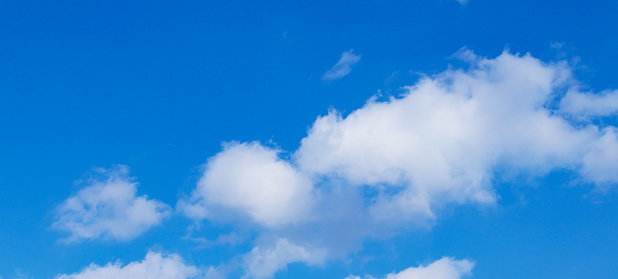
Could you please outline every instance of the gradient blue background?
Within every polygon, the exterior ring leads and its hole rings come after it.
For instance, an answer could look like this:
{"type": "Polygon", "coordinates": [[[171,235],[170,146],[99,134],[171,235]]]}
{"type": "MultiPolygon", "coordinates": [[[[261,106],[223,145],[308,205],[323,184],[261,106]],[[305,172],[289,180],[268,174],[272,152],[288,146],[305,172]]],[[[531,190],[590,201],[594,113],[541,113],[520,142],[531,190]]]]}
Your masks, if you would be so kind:
{"type": "MultiPolygon", "coordinates": [[[[68,245],[58,242],[61,235],[49,228],[55,207],[79,188],[72,182],[85,176],[94,166],[128,165],[141,184],[138,192],[172,205],[195,186],[200,164],[220,150],[221,141],[274,141],[284,150],[294,150],[315,118],[333,107],[347,113],[359,107],[380,89],[383,94],[398,95],[401,86],[415,83],[420,73],[435,74],[458,62],[447,58],[464,45],[483,56],[494,57],[507,48],[512,52],[529,53],[545,61],[578,59],[577,78],[596,90],[618,87],[618,1],[602,0],[578,1],[550,0],[471,0],[464,6],[453,0],[378,1],[181,1],[0,1],[0,8],[0,275],[7,279],[23,274],[35,278],[50,278],[60,273],[73,273],[93,262],[100,264],[119,259],[125,263],[141,259],[149,249],[176,252],[193,263],[204,266],[221,264],[249,246],[196,248],[195,243],[182,239],[191,221],[177,216],[130,242],[90,241],[68,245]],[[344,79],[324,83],[320,78],[349,48],[363,58],[344,79]],[[560,51],[549,46],[556,42],[564,43],[560,51]]],[[[276,278],[342,278],[350,274],[383,274],[447,256],[472,259],[477,263],[473,278],[618,278],[618,204],[614,190],[602,195],[584,186],[569,186],[570,173],[555,173],[541,180],[497,185],[501,200],[496,208],[455,207],[441,215],[434,229],[414,231],[388,240],[366,242],[365,250],[344,261],[329,262],[324,268],[293,264],[276,278]]]]}

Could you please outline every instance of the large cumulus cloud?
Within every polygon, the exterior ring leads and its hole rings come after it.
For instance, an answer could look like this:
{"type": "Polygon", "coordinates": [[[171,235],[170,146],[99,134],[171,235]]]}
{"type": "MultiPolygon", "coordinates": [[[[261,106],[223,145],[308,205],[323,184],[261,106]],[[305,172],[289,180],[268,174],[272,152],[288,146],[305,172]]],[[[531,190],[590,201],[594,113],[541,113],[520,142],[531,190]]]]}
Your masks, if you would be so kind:
{"type": "MultiPolygon", "coordinates": [[[[416,84],[404,88],[405,94],[384,100],[373,97],[362,107],[346,115],[334,110],[323,116],[319,116],[297,150],[291,152],[290,159],[283,159],[278,155],[283,151],[257,143],[231,143],[206,163],[203,175],[191,197],[179,201],[179,207],[185,215],[198,220],[207,219],[219,222],[254,226],[259,236],[254,240],[256,247],[244,257],[247,275],[264,279],[293,261],[316,265],[331,257],[340,257],[360,248],[367,237],[385,237],[410,225],[431,225],[442,208],[459,204],[492,205],[497,204],[496,181],[522,176],[539,177],[556,170],[569,170],[578,175],[578,181],[593,184],[599,189],[605,189],[618,183],[618,138],[615,126],[598,126],[592,118],[614,115],[618,109],[613,90],[599,94],[579,91],[580,86],[567,62],[546,63],[529,55],[510,54],[507,50],[495,58],[479,58],[467,49],[465,58],[470,64],[469,69],[449,69],[439,74],[422,78],[416,84]],[[271,257],[276,264],[267,268],[254,262],[271,257]]],[[[409,278],[395,275],[388,278],[409,278]]]]}

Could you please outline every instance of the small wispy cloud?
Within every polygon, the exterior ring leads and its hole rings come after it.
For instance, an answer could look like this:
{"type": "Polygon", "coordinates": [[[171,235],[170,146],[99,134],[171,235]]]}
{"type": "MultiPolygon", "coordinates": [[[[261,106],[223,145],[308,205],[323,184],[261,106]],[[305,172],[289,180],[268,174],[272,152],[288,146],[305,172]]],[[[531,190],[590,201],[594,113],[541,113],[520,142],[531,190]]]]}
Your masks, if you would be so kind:
{"type": "Polygon", "coordinates": [[[478,60],[479,57],[471,50],[464,46],[465,47],[460,48],[459,50],[448,58],[457,59],[468,63],[472,63],[478,60]]]}
{"type": "Polygon", "coordinates": [[[355,55],[352,49],[348,50],[350,51],[343,52],[341,57],[339,61],[330,69],[323,75],[322,80],[334,80],[339,79],[347,75],[351,72],[351,66],[357,63],[361,59],[361,55],[355,55]]]}
{"type": "Polygon", "coordinates": [[[171,213],[171,207],[157,200],[150,199],[146,196],[136,196],[138,183],[129,176],[129,167],[122,165],[118,165],[109,170],[101,168],[97,169],[98,174],[103,177],[99,179],[92,179],[87,182],[87,186],[64,201],[55,211],[59,218],[52,224],[52,228],[70,233],[70,236],[63,241],[70,242],[91,239],[108,238],[126,241],[131,240],[154,226],[161,224],[163,220],[169,217],[171,213]]]}
{"type": "Polygon", "coordinates": [[[466,5],[468,1],[469,0],[455,0],[458,2],[463,5],[466,5]]]}
{"type": "Polygon", "coordinates": [[[566,44],[563,42],[554,42],[550,44],[550,48],[556,51],[556,56],[559,58],[563,58],[567,56],[567,51],[566,44]]]}

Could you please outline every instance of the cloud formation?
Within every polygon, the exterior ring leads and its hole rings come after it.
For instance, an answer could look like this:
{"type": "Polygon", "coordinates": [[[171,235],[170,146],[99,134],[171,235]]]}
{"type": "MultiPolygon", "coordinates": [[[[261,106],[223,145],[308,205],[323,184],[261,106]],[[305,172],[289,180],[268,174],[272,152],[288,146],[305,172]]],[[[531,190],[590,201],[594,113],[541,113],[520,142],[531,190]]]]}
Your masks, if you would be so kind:
{"type": "Polygon", "coordinates": [[[409,87],[405,95],[382,102],[371,100],[363,107],[344,117],[334,109],[327,115],[318,118],[293,156],[302,171],[316,177],[339,177],[356,186],[373,185],[398,190],[396,194],[378,196],[370,209],[376,218],[391,218],[395,216],[433,216],[433,208],[450,203],[471,203],[490,204],[496,202],[492,184],[494,170],[505,167],[520,172],[527,172],[542,175],[559,167],[575,167],[589,150],[591,143],[602,135],[596,127],[576,128],[559,116],[554,115],[544,106],[554,89],[566,81],[570,74],[566,64],[544,64],[528,55],[522,57],[504,53],[495,59],[485,59],[478,62],[478,66],[468,71],[449,70],[435,77],[428,77],[409,87]]]}
{"type": "Polygon", "coordinates": [[[299,262],[303,262],[309,265],[322,265],[326,257],[326,251],[323,249],[316,250],[296,245],[285,239],[278,239],[275,245],[263,247],[257,246],[244,257],[246,273],[246,277],[261,279],[270,277],[277,271],[285,268],[288,263],[299,262]]]}
{"type": "Polygon", "coordinates": [[[360,55],[354,55],[353,50],[349,50],[342,53],[340,60],[330,69],[323,75],[322,79],[327,81],[339,79],[347,75],[351,72],[351,67],[359,61],[360,61],[361,57],[360,55]]]}
{"type": "MultiPolygon", "coordinates": [[[[474,263],[467,260],[453,260],[455,259],[445,257],[426,266],[411,267],[398,273],[387,274],[386,279],[459,279],[471,274],[471,272],[474,266],[474,263]]],[[[345,279],[362,279],[358,276],[350,276],[345,279]]],[[[376,279],[372,276],[365,276],[364,279],[376,279]]]]}
{"type": "Polygon", "coordinates": [[[570,90],[560,102],[560,107],[563,112],[585,118],[596,117],[605,117],[615,115],[618,113],[618,90],[602,92],[598,94],[591,93],[583,93],[576,90],[570,90]]]}
{"type": "Polygon", "coordinates": [[[608,127],[603,132],[603,136],[592,144],[591,150],[583,157],[580,172],[583,178],[588,182],[593,183],[603,190],[615,185],[618,181],[618,130],[614,127],[608,127]]]}
{"type": "Polygon", "coordinates": [[[65,241],[72,242],[81,240],[105,238],[127,241],[133,239],[154,226],[161,224],[164,219],[171,215],[171,207],[157,200],[150,199],[146,196],[136,196],[138,183],[128,176],[129,168],[123,165],[119,165],[110,170],[97,169],[102,178],[89,180],[84,188],[63,202],[56,210],[57,220],[52,224],[52,228],[69,233],[65,241]]]}
{"type": "Polygon", "coordinates": [[[403,95],[383,100],[372,98],[362,107],[345,116],[335,110],[317,118],[298,148],[288,160],[278,157],[281,151],[255,143],[232,143],[208,161],[201,179],[191,197],[178,203],[186,215],[197,220],[232,220],[255,228],[259,235],[255,248],[245,256],[245,264],[248,277],[267,278],[290,263],[301,262],[313,265],[331,258],[344,257],[352,251],[361,250],[364,239],[388,237],[406,226],[430,226],[444,207],[461,204],[494,205],[499,201],[494,187],[496,182],[524,176],[531,178],[540,177],[557,170],[568,170],[576,174],[580,182],[591,183],[601,190],[618,184],[618,134],[614,126],[599,127],[591,122],[582,123],[573,120],[582,117],[603,116],[613,112],[615,107],[600,105],[613,99],[614,93],[573,93],[577,83],[567,62],[545,63],[528,54],[522,55],[505,52],[493,59],[480,57],[465,48],[454,56],[469,61],[469,69],[449,69],[439,74],[423,78],[414,85],[406,87],[403,95]],[[253,264],[257,259],[268,258],[272,265],[253,264]],[[248,218],[228,218],[229,211],[248,218]]]}
{"type": "Polygon", "coordinates": [[[173,254],[166,255],[161,253],[149,252],[143,260],[138,262],[132,262],[123,266],[120,262],[110,263],[104,266],[99,266],[94,263],[80,272],[73,274],[61,274],[56,276],[55,279],[148,279],[180,279],[203,278],[201,270],[192,265],[187,265],[180,256],[173,254]]]}
{"type": "Polygon", "coordinates": [[[226,222],[247,218],[266,227],[272,228],[304,221],[309,215],[313,202],[312,190],[313,185],[309,178],[287,162],[278,157],[279,150],[266,147],[256,142],[250,143],[230,143],[226,144],[223,151],[209,159],[202,176],[189,202],[180,201],[178,208],[188,216],[197,219],[208,219],[226,222]]]}

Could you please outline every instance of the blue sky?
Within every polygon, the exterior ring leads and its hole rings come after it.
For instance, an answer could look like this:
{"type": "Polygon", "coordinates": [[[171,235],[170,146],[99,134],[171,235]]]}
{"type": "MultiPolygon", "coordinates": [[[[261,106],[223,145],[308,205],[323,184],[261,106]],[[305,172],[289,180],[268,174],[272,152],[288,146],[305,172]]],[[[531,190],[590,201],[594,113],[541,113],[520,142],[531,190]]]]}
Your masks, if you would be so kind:
{"type": "Polygon", "coordinates": [[[618,274],[618,200],[618,92],[616,62],[618,58],[618,1],[586,1],[419,0],[370,2],[324,1],[303,2],[189,1],[178,3],[162,1],[0,1],[0,279],[49,278],[77,279],[128,278],[335,278],[339,279],[580,278],[616,278],[618,274]]]}

